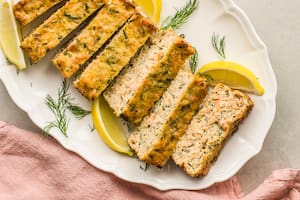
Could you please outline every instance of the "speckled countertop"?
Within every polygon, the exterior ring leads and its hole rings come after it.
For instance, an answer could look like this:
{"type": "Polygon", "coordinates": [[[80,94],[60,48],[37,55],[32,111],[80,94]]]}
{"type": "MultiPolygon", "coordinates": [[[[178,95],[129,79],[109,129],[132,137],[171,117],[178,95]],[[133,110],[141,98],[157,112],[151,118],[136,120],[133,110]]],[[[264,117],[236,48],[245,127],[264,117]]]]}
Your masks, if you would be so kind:
{"type": "MultiPolygon", "coordinates": [[[[300,15],[299,11],[300,5],[300,0],[279,1],[269,0],[236,0],[236,3],[246,12],[253,24],[258,34],[266,44],[269,50],[269,54],[278,82],[277,109],[276,117],[267,137],[261,152],[246,163],[242,169],[237,174],[238,177],[242,184],[243,188],[246,193],[252,190],[268,176],[272,170],[282,168],[300,168],[300,94],[299,80],[300,72],[300,15]]],[[[16,106],[9,96],[1,81],[0,84],[0,120],[2,120],[20,127],[34,131],[41,131],[31,121],[26,114],[16,106]]]]}

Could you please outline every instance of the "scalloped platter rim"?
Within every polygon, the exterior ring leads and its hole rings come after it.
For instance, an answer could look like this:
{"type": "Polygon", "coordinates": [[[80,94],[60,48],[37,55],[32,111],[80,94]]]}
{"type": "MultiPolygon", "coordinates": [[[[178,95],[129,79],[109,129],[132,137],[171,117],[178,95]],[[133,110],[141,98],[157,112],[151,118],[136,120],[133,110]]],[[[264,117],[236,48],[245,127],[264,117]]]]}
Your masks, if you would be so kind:
{"type": "MultiPolygon", "coordinates": [[[[198,8],[184,25],[177,32],[184,35],[189,42],[196,47],[199,52],[199,61],[200,65],[219,59],[210,44],[210,36],[214,33],[226,36],[226,49],[227,59],[245,65],[255,73],[265,89],[265,94],[261,96],[250,95],[255,104],[253,111],[227,143],[225,147],[207,175],[201,178],[192,178],[187,175],[178,167],[170,161],[166,166],[160,169],[152,166],[146,171],[140,169],[142,163],[135,159],[115,152],[108,148],[102,141],[96,132],[91,130],[92,121],[90,115],[79,121],[70,115],[70,119],[67,138],[53,128],[50,133],[63,147],[78,154],[94,166],[100,169],[114,174],[118,177],[127,181],[146,184],[161,190],[180,189],[195,190],[205,188],[217,182],[224,181],[232,176],[251,158],[260,152],[265,138],[273,122],[276,110],[276,103],[277,83],[268,55],[267,48],[255,31],[250,21],[244,12],[231,0],[201,0],[198,8]]],[[[15,67],[7,62],[5,57],[0,49],[0,77],[13,101],[23,110],[24,110],[35,124],[42,129],[54,117],[45,105],[44,100],[47,94],[55,96],[63,78],[51,64],[50,59],[55,54],[55,50],[51,52],[39,63],[28,67],[25,71],[18,73],[15,67]]],[[[176,8],[183,6],[186,1],[178,0],[163,0],[163,7],[162,18],[174,13],[176,8]]],[[[90,110],[90,102],[86,101],[74,88],[70,86],[70,92],[80,106],[90,110]]],[[[28,33],[28,26],[23,31],[28,33]]]]}

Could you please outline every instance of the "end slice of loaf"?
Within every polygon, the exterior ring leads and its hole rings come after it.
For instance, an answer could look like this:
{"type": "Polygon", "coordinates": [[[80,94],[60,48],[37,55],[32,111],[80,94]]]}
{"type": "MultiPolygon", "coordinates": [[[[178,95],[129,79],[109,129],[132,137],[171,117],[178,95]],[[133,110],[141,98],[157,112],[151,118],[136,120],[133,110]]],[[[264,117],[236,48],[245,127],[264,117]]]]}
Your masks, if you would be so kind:
{"type": "Polygon", "coordinates": [[[63,1],[64,0],[20,0],[13,6],[14,14],[16,18],[20,23],[21,25],[25,25],[29,23],[44,13],[52,7],[59,3],[63,1]]]}
{"type": "Polygon", "coordinates": [[[84,1],[80,0],[68,0],[66,4],[59,9],[40,25],[27,36],[24,39],[21,44],[22,49],[25,51],[34,64],[36,63],[45,56],[47,52],[53,49],[64,39],[82,23],[90,16],[105,4],[109,0],[88,0],[84,1]]]}
{"type": "Polygon", "coordinates": [[[176,146],[175,152],[173,153],[172,157],[176,164],[183,168],[187,174],[193,177],[203,176],[207,174],[211,166],[212,162],[216,160],[226,141],[238,127],[242,120],[246,117],[253,106],[253,103],[249,96],[237,90],[233,90],[222,84],[218,84],[209,94],[198,113],[193,118],[186,132],[179,140],[176,146]]]}
{"type": "Polygon", "coordinates": [[[164,165],[172,154],[174,150],[179,137],[184,133],[190,121],[207,93],[207,84],[206,80],[189,72],[182,70],[180,70],[178,74],[172,82],[170,86],[159,101],[156,104],[154,108],[149,115],[146,116],[137,128],[129,137],[128,142],[130,146],[136,153],[138,158],[146,163],[155,165],[161,167],[164,165]]]}
{"type": "Polygon", "coordinates": [[[135,124],[140,123],[142,119],[149,111],[164,93],[180,69],[191,55],[195,52],[194,48],[177,35],[172,29],[168,30],[159,30],[150,37],[148,42],[142,49],[138,56],[134,59],[130,65],[126,67],[107,89],[104,93],[104,97],[111,107],[115,112],[117,116],[122,116],[127,120],[135,124]]]}
{"type": "Polygon", "coordinates": [[[65,49],[58,53],[52,61],[55,67],[59,69],[65,78],[71,77],[91,56],[95,54],[114,33],[133,15],[135,10],[133,5],[125,0],[114,0],[106,4],[97,14],[87,26],[82,30],[80,34],[75,37],[65,49]]]}
{"type": "Polygon", "coordinates": [[[136,13],[129,20],[115,36],[109,44],[105,48],[87,67],[80,76],[74,83],[75,88],[79,90],[80,93],[88,99],[92,100],[98,97],[114,79],[120,72],[129,62],[131,59],[145,43],[150,36],[157,28],[147,19],[140,14],[136,13]]]}

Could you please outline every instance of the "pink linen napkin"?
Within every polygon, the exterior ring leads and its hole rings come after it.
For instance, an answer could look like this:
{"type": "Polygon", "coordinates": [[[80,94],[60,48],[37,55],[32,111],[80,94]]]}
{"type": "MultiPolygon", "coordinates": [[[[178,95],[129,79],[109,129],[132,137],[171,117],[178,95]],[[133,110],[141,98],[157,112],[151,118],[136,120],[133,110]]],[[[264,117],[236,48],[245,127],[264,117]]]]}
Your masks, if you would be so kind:
{"type": "Polygon", "coordinates": [[[82,200],[96,200],[100,199],[119,200],[204,200],[233,200],[237,199],[248,200],[269,200],[276,199],[289,200],[300,200],[300,170],[292,169],[287,169],[276,171],[261,185],[255,190],[248,195],[244,196],[237,178],[233,177],[224,182],[215,184],[207,189],[196,191],[179,190],[161,191],[149,186],[127,182],[118,178],[111,174],[104,172],[93,167],[77,155],[64,149],[55,140],[50,137],[45,137],[39,134],[20,129],[0,121],[0,200],[33,200],[37,199],[50,200],[82,200]]]}

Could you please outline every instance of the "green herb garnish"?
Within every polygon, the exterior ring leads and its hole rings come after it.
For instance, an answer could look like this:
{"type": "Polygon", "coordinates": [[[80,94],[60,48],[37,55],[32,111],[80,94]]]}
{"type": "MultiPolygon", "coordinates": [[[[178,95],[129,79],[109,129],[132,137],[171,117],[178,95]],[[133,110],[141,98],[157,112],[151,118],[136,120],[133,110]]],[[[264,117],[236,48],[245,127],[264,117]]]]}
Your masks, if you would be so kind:
{"type": "Polygon", "coordinates": [[[225,50],[225,36],[221,37],[217,34],[213,33],[212,37],[211,38],[211,43],[214,49],[218,55],[219,55],[221,59],[226,59],[225,50]]]}
{"type": "Polygon", "coordinates": [[[74,97],[73,99],[68,91],[69,89],[69,84],[67,83],[65,79],[64,79],[62,83],[62,87],[61,91],[63,95],[61,99],[61,101],[64,107],[66,107],[77,119],[81,119],[85,117],[86,116],[92,112],[85,110],[79,106],[77,104],[73,103],[74,97]]]}
{"type": "Polygon", "coordinates": [[[95,128],[94,124],[90,125],[92,124],[89,124],[90,131],[91,133],[94,132],[95,128]]]}
{"type": "Polygon", "coordinates": [[[45,100],[45,103],[47,106],[55,116],[55,120],[51,122],[48,122],[48,123],[44,129],[44,132],[48,133],[52,128],[56,128],[60,130],[61,133],[67,137],[67,131],[69,119],[66,113],[66,110],[69,110],[77,119],[81,119],[87,115],[90,114],[90,111],[85,110],[80,107],[76,104],[71,101],[75,100],[70,96],[69,89],[69,85],[65,79],[64,79],[62,83],[62,85],[58,90],[58,97],[57,101],[52,97],[48,94],[45,100]]]}
{"type": "Polygon", "coordinates": [[[62,99],[64,94],[63,95],[63,91],[60,89],[59,88],[58,96],[59,96],[57,101],[56,101],[49,95],[47,95],[45,102],[45,103],[54,115],[55,116],[55,120],[47,123],[47,124],[44,128],[43,132],[45,133],[49,133],[49,131],[53,128],[57,128],[65,137],[69,137],[67,135],[67,131],[69,120],[69,119],[66,114],[66,108],[64,107],[62,99]]]}
{"type": "Polygon", "coordinates": [[[206,78],[208,82],[211,82],[215,80],[211,77],[212,76],[206,73],[202,74],[203,73],[198,73],[199,75],[205,77],[206,78]]]}
{"type": "Polygon", "coordinates": [[[140,165],[140,169],[144,171],[147,171],[149,169],[150,165],[151,164],[145,163],[144,162],[145,165],[144,166],[140,165]]]}
{"type": "MultiPolygon", "coordinates": [[[[12,62],[9,61],[7,57],[5,57],[6,59],[6,64],[9,65],[13,65],[12,62]]],[[[1,50],[1,46],[0,48],[1,50]]]]}
{"type": "Polygon", "coordinates": [[[162,29],[166,29],[170,28],[177,29],[183,24],[186,22],[188,17],[197,9],[199,2],[198,0],[189,0],[185,5],[185,6],[179,9],[176,9],[176,13],[172,16],[169,16],[165,18],[162,22],[161,27],[162,29]]]}
{"type": "MultiPolygon", "coordinates": [[[[75,104],[71,102],[67,102],[67,108],[77,119],[81,119],[90,114],[92,112],[90,111],[84,110],[84,109],[75,104]]],[[[71,100],[70,98],[69,100],[71,100]]]]}
{"type": "Polygon", "coordinates": [[[198,52],[195,48],[195,54],[190,58],[189,63],[192,73],[195,73],[196,69],[198,66],[198,52]]]}

